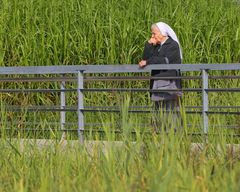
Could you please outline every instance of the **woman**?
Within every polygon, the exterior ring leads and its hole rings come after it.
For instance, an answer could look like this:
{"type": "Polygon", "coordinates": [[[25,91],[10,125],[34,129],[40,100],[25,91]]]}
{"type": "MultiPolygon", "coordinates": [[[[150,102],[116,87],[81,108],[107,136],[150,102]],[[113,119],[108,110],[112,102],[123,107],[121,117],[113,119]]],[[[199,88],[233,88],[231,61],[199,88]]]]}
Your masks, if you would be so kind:
{"type": "MultiPolygon", "coordinates": [[[[151,64],[180,64],[182,60],[182,54],[177,36],[171,27],[165,23],[159,22],[151,26],[151,30],[152,34],[151,38],[147,41],[145,45],[142,59],[139,63],[139,67],[144,67],[151,64]]],[[[172,92],[156,92],[151,93],[151,98],[155,103],[155,109],[159,110],[160,109],[168,111],[173,110],[179,110],[179,100],[181,96],[181,92],[172,92]]],[[[162,79],[157,80],[150,80],[150,89],[159,89],[157,90],[166,89],[181,89],[181,84],[180,80],[162,79]]],[[[151,72],[151,76],[156,77],[172,77],[179,76],[179,70],[154,70],[151,72]]]]}

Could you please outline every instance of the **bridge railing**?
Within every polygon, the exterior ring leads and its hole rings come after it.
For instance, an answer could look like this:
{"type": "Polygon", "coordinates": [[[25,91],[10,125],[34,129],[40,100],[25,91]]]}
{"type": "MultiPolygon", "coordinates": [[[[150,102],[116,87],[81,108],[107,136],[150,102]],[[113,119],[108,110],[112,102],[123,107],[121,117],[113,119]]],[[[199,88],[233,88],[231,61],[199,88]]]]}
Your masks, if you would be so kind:
{"type": "MultiPolygon", "coordinates": [[[[240,79],[240,64],[182,64],[160,65],[149,65],[144,68],[139,68],[139,66],[135,64],[131,65],[123,64],[125,65],[83,65],[61,66],[39,66],[17,67],[0,67],[0,83],[8,83],[8,87],[12,83],[52,82],[60,84],[59,88],[44,89],[32,88],[27,90],[24,86],[21,88],[8,88],[5,84],[0,91],[1,94],[6,93],[60,93],[60,106],[54,106],[50,107],[42,106],[29,106],[27,110],[30,111],[45,111],[60,112],[60,122],[59,124],[60,130],[64,131],[67,123],[66,120],[66,114],[68,111],[77,112],[78,123],[77,123],[79,139],[83,142],[84,138],[85,125],[84,114],[86,112],[94,111],[94,106],[90,107],[84,106],[84,92],[110,92],[114,91],[121,92],[125,91],[140,92],[159,91],[157,90],[151,90],[147,87],[137,88],[128,88],[124,87],[118,88],[84,88],[84,82],[89,81],[115,81],[148,80],[152,77],[141,74],[150,72],[153,70],[169,70],[173,69],[181,71],[183,75],[181,77],[165,77],[168,79],[197,80],[201,80],[201,86],[196,88],[183,87],[180,91],[187,92],[197,92],[201,93],[202,105],[194,107],[201,109],[202,121],[202,131],[204,134],[208,134],[209,124],[208,116],[212,113],[220,113],[240,115],[240,106],[237,106],[238,100],[235,106],[213,106],[216,108],[234,108],[239,111],[229,112],[211,112],[209,109],[213,107],[209,106],[209,100],[208,96],[210,92],[240,92],[240,86],[231,87],[211,88],[209,86],[209,79],[223,79],[227,80],[234,79],[240,79]],[[67,100],[66,95],[67,92],[77,92],[77,107],[68,108],[66,104],[67,100]],[[140,74],[137,76],[126,76],[122,77],[118,76],[92,76],[90,75],[103,74],[125,74],[123,73],[140,74]],[[234,72],[229,75],[209,76],[210,71],[215,71],[234,72]],[[66,88],[66,82],[72,82],[77,84],[76,88],[66,88]],[[184,75],[186,72],[199,72],[200,75],[192,75],[188,76],[184,75]],[[51,75],[46,77],[45,75],[51,75]]],[[[18,111],[22,111],[21,104],[17,106],[7,106],[8,110],[18,111]]],[[[116,112],[116,108],[110,110],[106,105],[104,109],[95,109],[98,111],[116,112]]],[[[134,110],[131,112],[150,112],[148,111],[134,110]]],[[[177,91],[167,89],[162,91],[177,91]]]]}

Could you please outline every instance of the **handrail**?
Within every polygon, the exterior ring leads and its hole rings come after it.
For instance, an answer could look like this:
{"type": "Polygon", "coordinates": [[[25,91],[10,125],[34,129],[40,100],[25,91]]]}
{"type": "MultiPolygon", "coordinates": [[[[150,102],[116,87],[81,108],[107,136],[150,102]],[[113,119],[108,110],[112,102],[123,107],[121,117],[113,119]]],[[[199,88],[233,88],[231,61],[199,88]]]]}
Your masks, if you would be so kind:
{"type": "MultiPolygon", "coordinates": [[[[208,88],[208,81],[211,79],[240,79],[240,75],[210,76],[209,71],[225,71],[235,70],[240,71],[240,63],[235,64],[167,64],[169,65],[161,64],[147,65],[146,67],[142,68],[135,64],[109,65],[77,65],[61,66],[63,65],[55,66],[31,66],[9,67],[0,67],[0,82],[13,82],[17,81],[26,82],[60,82],[61,86],[60,89],[0,89],[0,92],[5,93],[9,92],[22,93],[29,92],[27,93],[36,92],[53,92],[60,93],[61,105],[58,109],[52,109],[54,111],[60,111],[61,115],[61,129],[64,130],[65,120],[65,111],[77,111],[78,113],[78,132],[81,142],[83,142],[84,122],[84,112],[91,111],[95,111],[97,110],[84,108],[83,103],[83,92],[94,92],[103,91],[116,92],[120,91],[149,92],[156,92],[159,90],[151,90],[147,88],[83,88],[83,82],[98,80],[102,81],[113,80],[120,80],[118,81],[138,79],[139,80],[162,79],[179,79],[186,80],[191,79],[202,80],[202,85],[198,88],[182,88],[181,91],[194,92],[202,92],[202,105],[201,107],[202,111],[189,111],[189,113],[201,113],[203,117],[203,133],[208,135],[208,115],[213,113],[224,114],[234,114],[239,115],[238,111],[231,112],[223,111],[211,111],[212,106],[209,106],[208,93],[211,92],[240,92],[240,88],[236,87],[224,88],[208,88]],[[106,74],[133,73],[148,73],[153,70],[179,70],[182,72],[201,72],[201,76],[195,76],[167,77],[157,77],[143,76],[139,77],[131,76],[129,77],[115,76],[87,76],[87,74],[101,74],[108,73],[106,74]],[[78,96],[78,103],[75,110],[70,109],[66,107],[65,94],[67,92],[77,92],[78,96]],[[77,88],[66,89],[65,84],[67,82],[77,82],[77,88]],[[43,77],[39,75],[59,75],[52,77],[43,77]],[[20,77],[23,75],[30,75],[30,76],[20,77]],[[74,75],[69,77],[68,74],[74,75]],[[31,76],[32,75],[37,75],[37,77],[31,76]]],[[[160,91],[179,91],[177,90],[171,90],[168,89],[160,91]]],[[[115,110],[113,111],[117,112],[120,110],[115,110]]],[[[140,110],[135,110],[136,113],[140,110]]],[[[44,109],[47,111],[51,109],[44,109]]]]}
{"type": "Polygon", "coordinates": [[[33,74],[70,74],[77,73],[77,71],[81,71],[84,73],[118,73],[145,72],[149,72],[152,70],[158,70],[160,69],[165,70],[178,69],[182,71],[201,71],[202,69],[209,70],[240,70],[240,62],[235,64],[158,64],[148,65],[143,68],[139,68],[139,66],[135,64],[110,65],[75,65],[61,66],[63,65],[55,66],[30,66],[8,67],[0,67],[0,75],[11,75],[16,74],[14,75],[33,74]]]}

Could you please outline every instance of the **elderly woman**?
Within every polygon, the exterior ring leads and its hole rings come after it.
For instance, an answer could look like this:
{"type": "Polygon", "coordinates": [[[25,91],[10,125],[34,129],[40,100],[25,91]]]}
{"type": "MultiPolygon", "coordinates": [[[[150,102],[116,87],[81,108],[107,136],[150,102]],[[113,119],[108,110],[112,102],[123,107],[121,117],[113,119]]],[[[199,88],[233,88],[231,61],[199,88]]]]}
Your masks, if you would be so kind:
{"type": "MultiPolygon", "coordinates": [[[[180,48],[178,39],[175,33],[171,27],[165,23],[159,22],[151,26],[152,37],[146,42],[144,49],[142,60],[139,62],[139,66],[142,67],[152,64],[180,64],[182,60],[182,53],[180,48]]],[[[151,98],[155,103],[155,109],[159,110],[160,109],[168,111],[173,110],[179,110],[179,100],[181,96],[181,92],[175,91],[163,92],[155,92],[151,93],[151,98]]],[[[166,89],[181,89],[181,84],[180,80],[160,79],[162,77],[172,77],[179,76],[179,70],[153,70],[151,74],[152,77],[160,77],[159,80],[154,80],[154,79],[150,81],[150,89],[159,89],[157,90],[166,89]]]]}

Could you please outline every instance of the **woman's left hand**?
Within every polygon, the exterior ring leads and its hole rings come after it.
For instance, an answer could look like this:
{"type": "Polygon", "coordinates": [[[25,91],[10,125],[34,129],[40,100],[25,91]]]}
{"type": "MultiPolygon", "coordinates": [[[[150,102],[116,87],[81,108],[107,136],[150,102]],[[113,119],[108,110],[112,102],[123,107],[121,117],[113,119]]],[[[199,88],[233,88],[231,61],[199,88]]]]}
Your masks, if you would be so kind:
{"type": "Polygon", "coordinates": [[[142,60],[139,62],[139,66],[142,68],[145,67],[147,63],[146,60],[142,60]]]}

